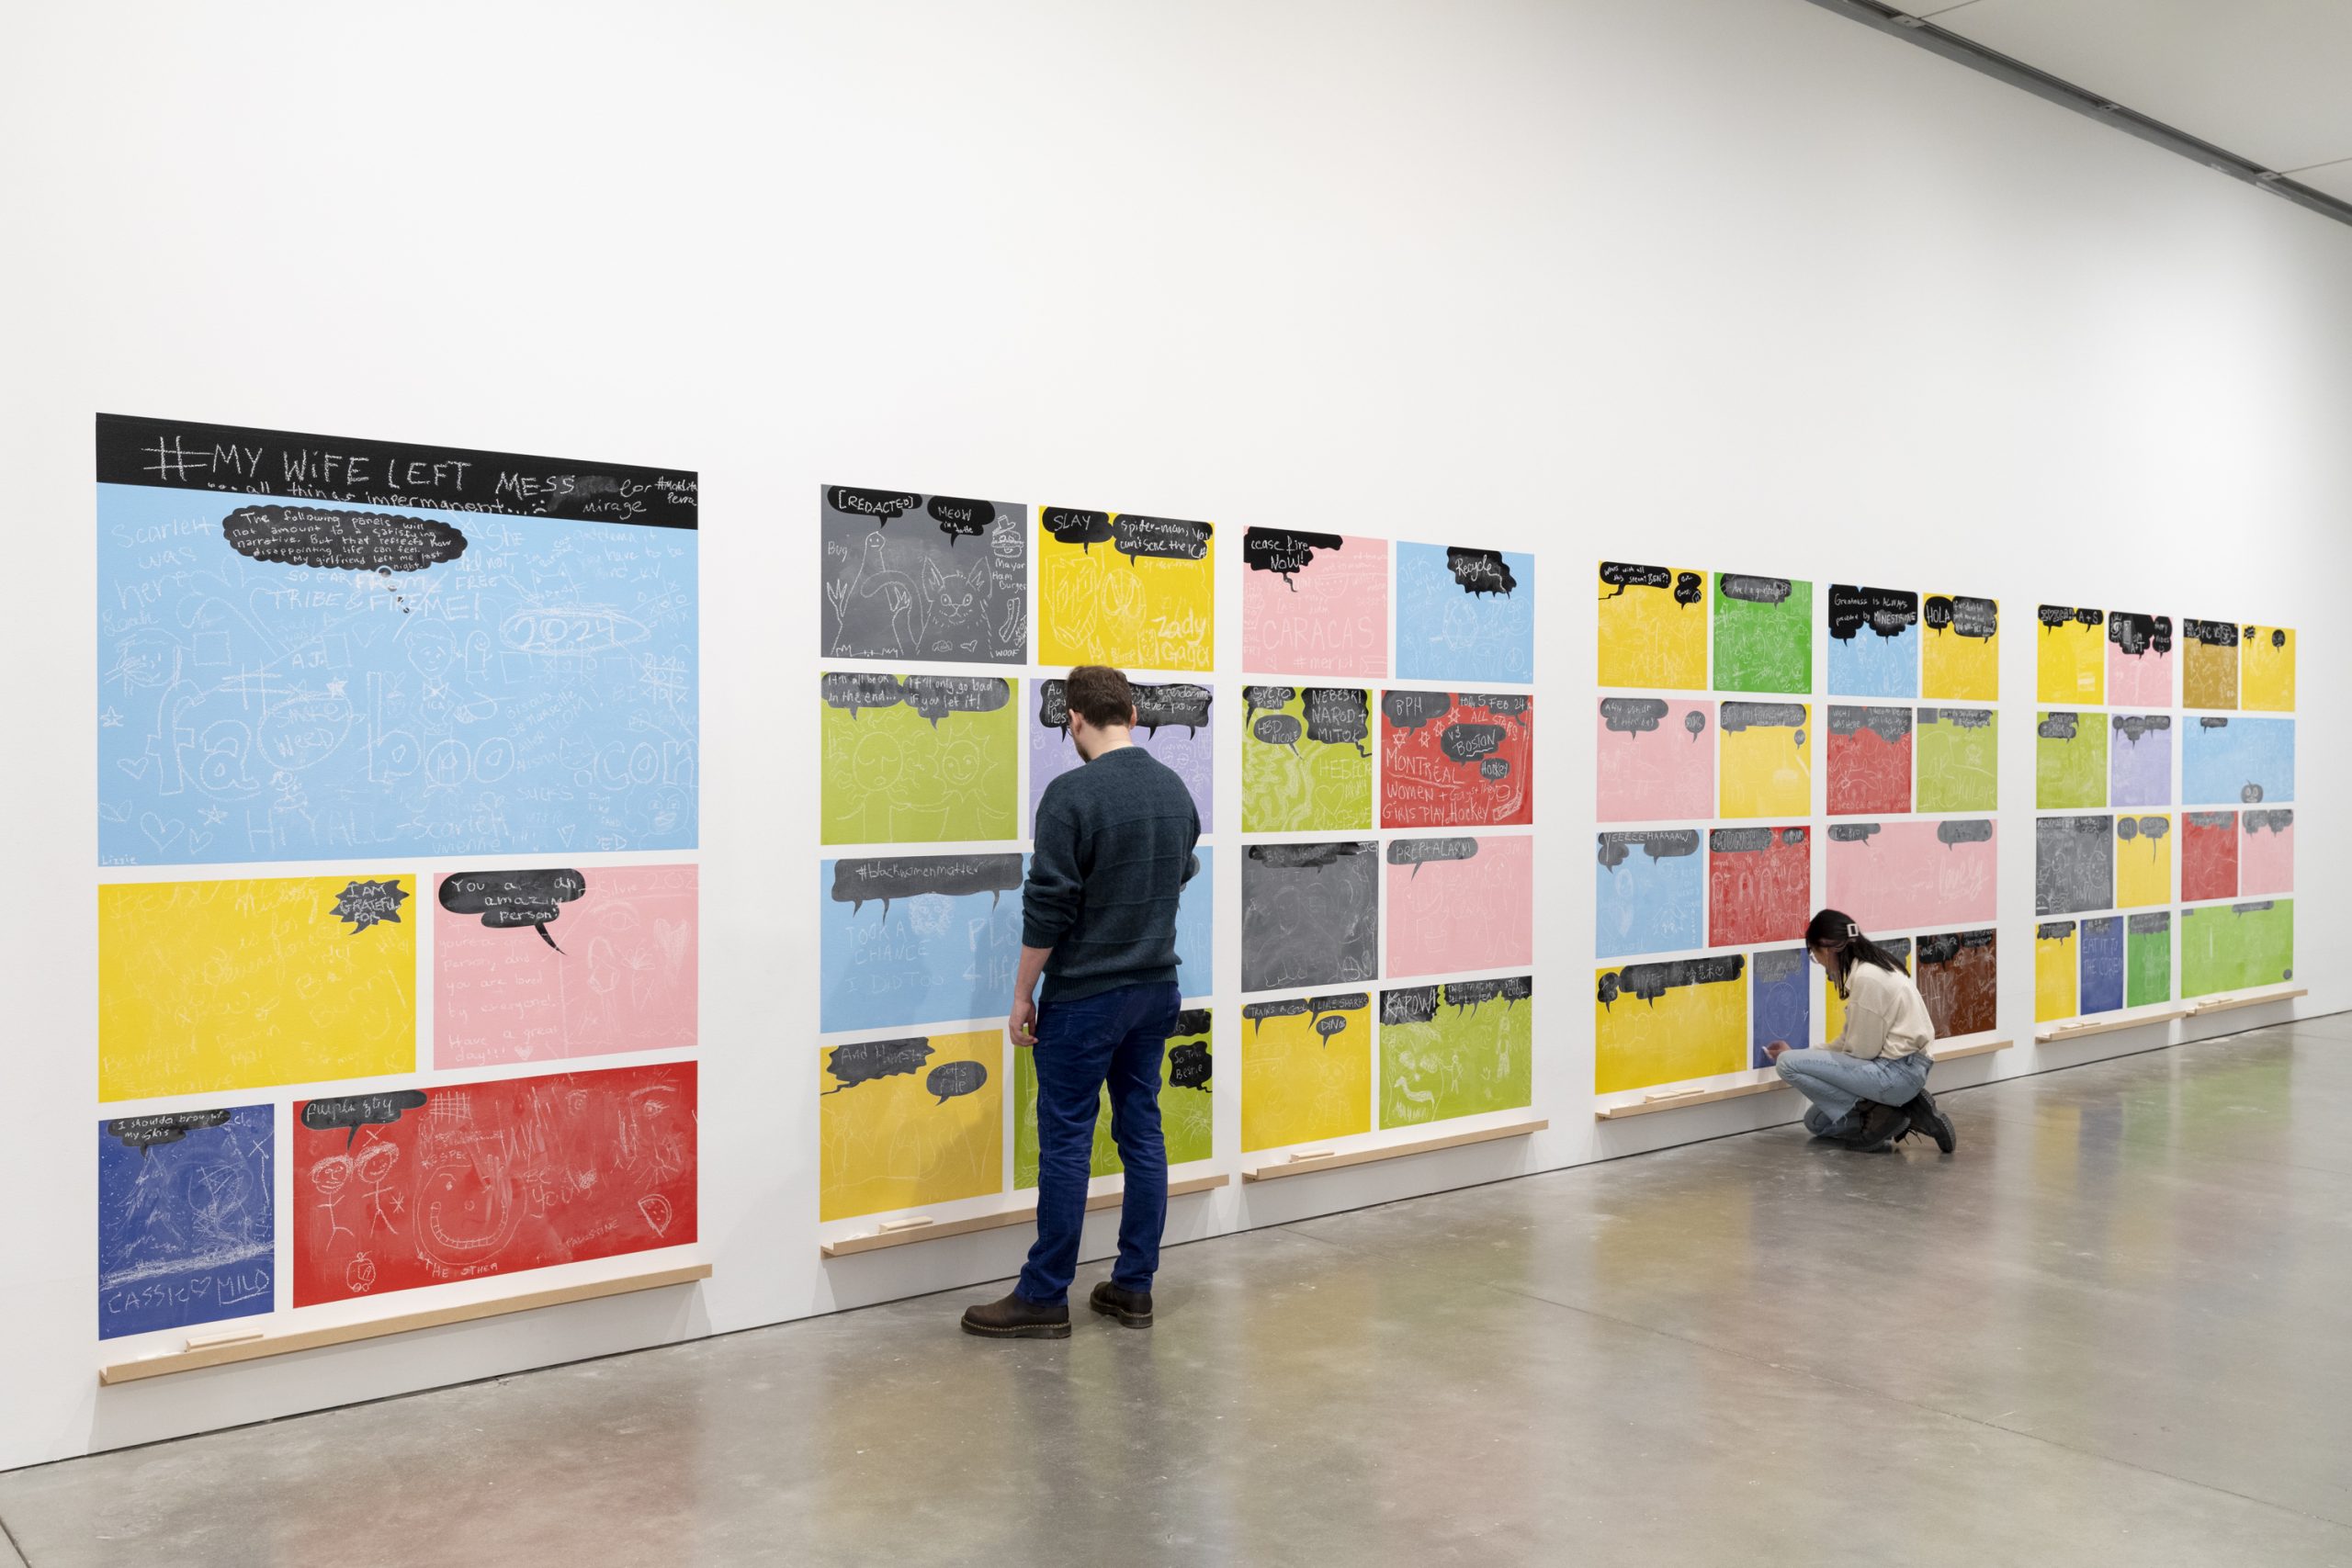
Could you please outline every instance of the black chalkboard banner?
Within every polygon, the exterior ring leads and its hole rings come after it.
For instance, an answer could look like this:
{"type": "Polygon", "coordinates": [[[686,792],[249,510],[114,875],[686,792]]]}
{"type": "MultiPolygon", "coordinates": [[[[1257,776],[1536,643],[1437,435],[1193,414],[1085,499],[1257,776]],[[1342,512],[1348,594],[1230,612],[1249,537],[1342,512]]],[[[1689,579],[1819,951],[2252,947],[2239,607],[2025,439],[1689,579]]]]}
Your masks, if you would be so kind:
{"type": "Polygon", "coordinates": [[[103,483],[258,494],[396,507],[429,508],[695,529],[699,484],[695,472],[100,413],[96,418],[96,479],[103,483]]]}

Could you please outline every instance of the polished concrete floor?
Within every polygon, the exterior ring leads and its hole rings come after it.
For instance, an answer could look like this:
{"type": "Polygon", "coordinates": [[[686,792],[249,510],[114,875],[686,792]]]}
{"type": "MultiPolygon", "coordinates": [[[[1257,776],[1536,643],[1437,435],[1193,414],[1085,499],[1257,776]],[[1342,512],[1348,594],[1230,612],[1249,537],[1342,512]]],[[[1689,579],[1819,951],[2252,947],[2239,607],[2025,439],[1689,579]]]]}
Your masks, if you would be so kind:
{"type": "Polygon", "coordinates": [[[1090,1320],[1069,1342],[979,1343],[956,1333],[955,1312],[995,1290],[970,1291],[0,1476],[0,1518],[31,1568],[75,1565],[671,1564],[1699,1564],[2352,1563],[2352,1014],[1951,1095],[1962,1153],[1854,1156],[1779,1130],[1199,1244],[1169,1253],[1157,1328],[1136,1333],[1090,1320]]]}

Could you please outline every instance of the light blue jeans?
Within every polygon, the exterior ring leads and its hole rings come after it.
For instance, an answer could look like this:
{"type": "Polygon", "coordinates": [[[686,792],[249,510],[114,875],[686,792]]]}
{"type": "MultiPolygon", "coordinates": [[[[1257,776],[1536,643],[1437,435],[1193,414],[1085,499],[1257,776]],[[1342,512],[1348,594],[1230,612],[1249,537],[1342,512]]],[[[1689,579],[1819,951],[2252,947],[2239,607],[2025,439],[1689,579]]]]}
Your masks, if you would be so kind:
{"type": "Polygon", "coordinates": [[[1857,1112],[1857,1101],[1867,1100],[1900,1108],[1924,1089],[1930,1063],[1924,1051],[1898,1059],[1861,1059],[1843,1053],[1818,1048],[1791,1049],[1782,1053],[1774,1066],[1778,1076],[1812,1102],[1804,1119],[1808,1131],[1820,1136],[1849,1136],[1860,1132],[1861,1118],[1857,1112]]]}

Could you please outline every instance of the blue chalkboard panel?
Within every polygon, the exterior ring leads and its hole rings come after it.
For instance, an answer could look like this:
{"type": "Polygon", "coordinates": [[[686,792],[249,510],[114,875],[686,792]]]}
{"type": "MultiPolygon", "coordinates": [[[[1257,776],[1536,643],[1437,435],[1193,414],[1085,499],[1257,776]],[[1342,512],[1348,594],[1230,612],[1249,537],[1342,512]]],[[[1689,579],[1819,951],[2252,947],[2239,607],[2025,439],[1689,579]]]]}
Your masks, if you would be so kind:
{"type": "Polygon", "coordinates": [[[272,1312],[277,1274],[274,1193],[274,1107],[259,1105],[111,1119],[98,1123],[98,1330],[103,1339],[272,1312]]]}

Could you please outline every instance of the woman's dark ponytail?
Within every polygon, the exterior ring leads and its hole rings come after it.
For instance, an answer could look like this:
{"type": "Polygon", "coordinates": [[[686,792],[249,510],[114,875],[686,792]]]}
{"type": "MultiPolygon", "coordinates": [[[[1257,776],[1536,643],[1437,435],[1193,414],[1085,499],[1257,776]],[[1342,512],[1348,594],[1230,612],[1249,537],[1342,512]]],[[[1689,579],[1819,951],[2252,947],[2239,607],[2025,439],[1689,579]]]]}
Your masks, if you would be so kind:
{"type": "Polygon", "coordinates": [[[1849,996],[1849,980],[1858,964],[1868,964],[1900,974],[1905,972],[1898,956],[1860,932],[1857,922],[1842,911],[1824,908],[1813,917],[1806,929],[1805,941],[1809,949],[1828,950],[1838,961],[1834,979],[1841,999],[1849,996]]]}

